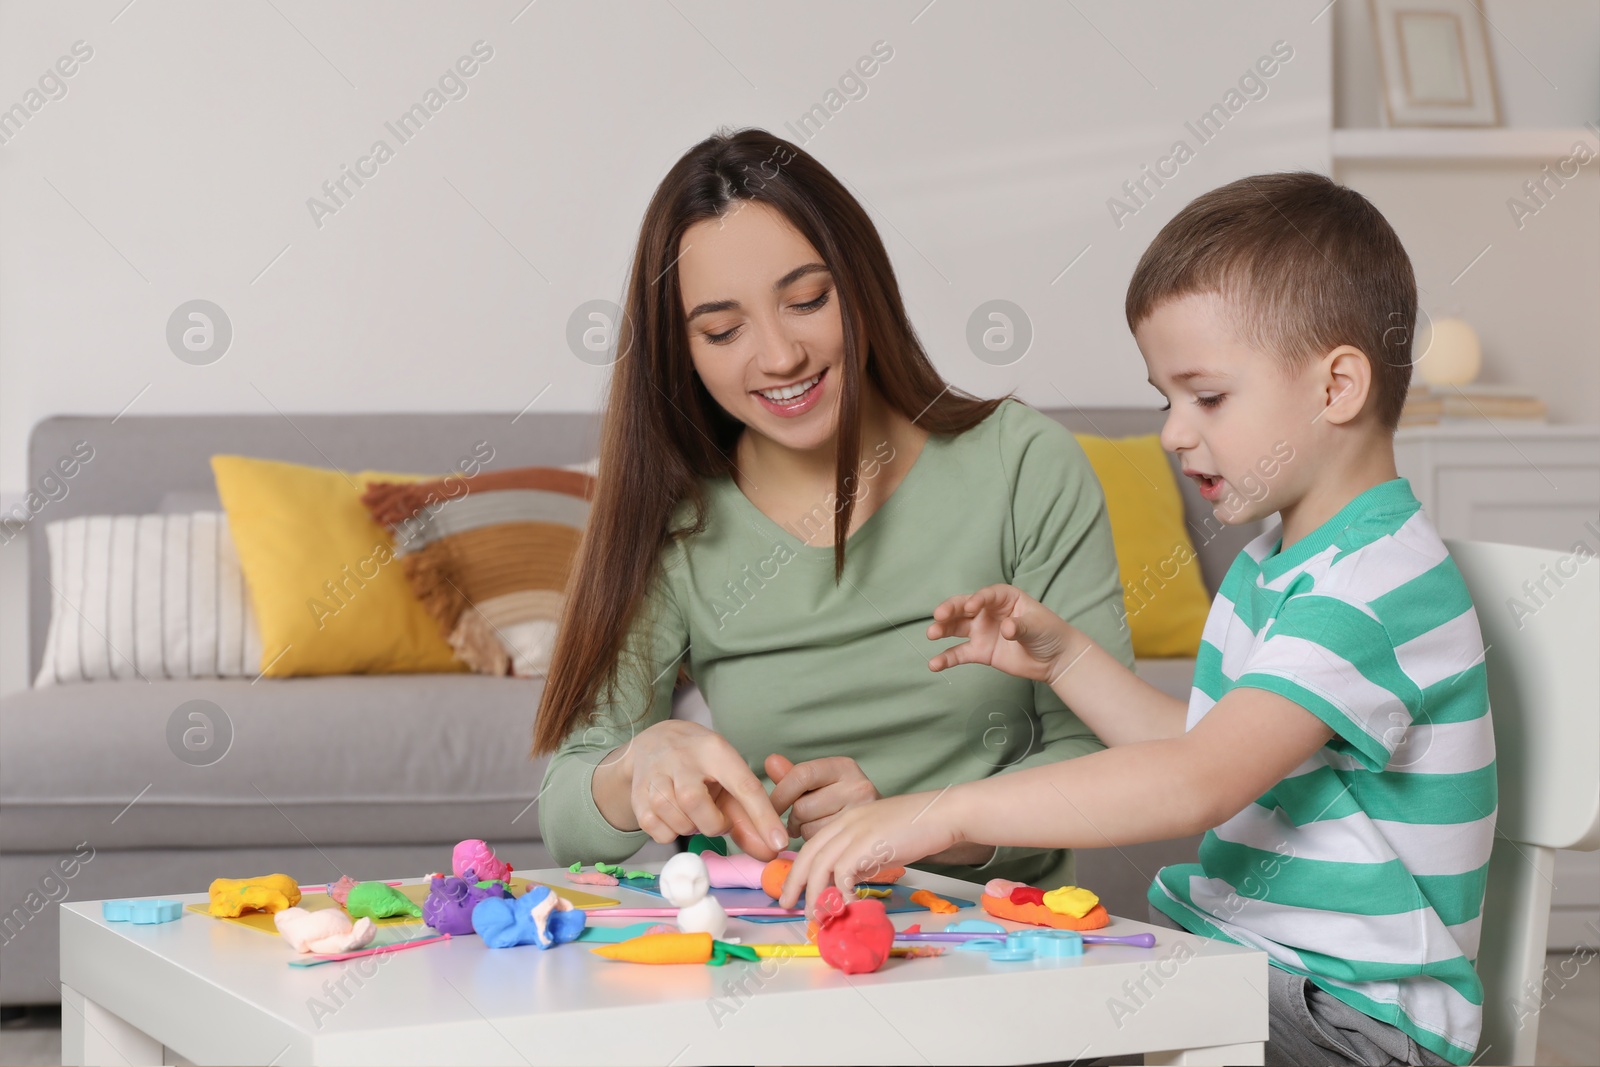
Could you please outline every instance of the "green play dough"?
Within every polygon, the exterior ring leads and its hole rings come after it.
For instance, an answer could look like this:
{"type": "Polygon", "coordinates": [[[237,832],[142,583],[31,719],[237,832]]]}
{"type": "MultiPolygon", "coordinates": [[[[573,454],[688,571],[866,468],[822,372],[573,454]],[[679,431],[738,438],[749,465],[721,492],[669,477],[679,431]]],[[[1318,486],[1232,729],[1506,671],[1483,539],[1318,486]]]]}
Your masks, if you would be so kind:
{"type": "Polygon", "coordinates": [[[754,948],[713,939],[712,957],[706,962],[712,966],[722,966],[729,958],[734,958],[752,961],[758,961],[760,957],[754,948]]]}
{"type": "Polygon", "coordinates": [[[420,918],[422,914],[420,906],[393,887],[378,881],[360,882],[351,889],[344,907],[352,919],[367,918],[378,919],[405,915],[420,918]]]}
{"type": "Polygon", "coordinates": [[[697,854],[710,851],[722,856],[727,856],[729,852],[729,847],[726,839],[722,837],[711,837],[697,832],[691,838],[688,844],[688,851],[697,854]]]}

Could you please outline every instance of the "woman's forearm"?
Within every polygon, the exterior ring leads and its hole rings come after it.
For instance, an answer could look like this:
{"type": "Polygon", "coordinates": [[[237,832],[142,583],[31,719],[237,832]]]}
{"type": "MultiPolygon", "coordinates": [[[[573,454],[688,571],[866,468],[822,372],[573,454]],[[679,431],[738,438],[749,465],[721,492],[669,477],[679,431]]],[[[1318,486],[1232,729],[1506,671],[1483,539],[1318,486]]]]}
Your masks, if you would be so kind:
{"type": "Polygon", "coordinates": [[[640,825],[632,804],[631,793],[633,772],[629,755],[630,746],[622,746],[608,753],[597,765],[591,781],[591,789],[596,806],[600,813],[613,828],[623,831],[638,831],[640,825]]]}
{"type": "Polygon", "coordinates": [[[1050,688],[1109,746],[1180,737],[1185,730],[1186,704],[1144,681],[1078,628],[1068,626],[1061,654],[1049,680],[1050,688]]]}

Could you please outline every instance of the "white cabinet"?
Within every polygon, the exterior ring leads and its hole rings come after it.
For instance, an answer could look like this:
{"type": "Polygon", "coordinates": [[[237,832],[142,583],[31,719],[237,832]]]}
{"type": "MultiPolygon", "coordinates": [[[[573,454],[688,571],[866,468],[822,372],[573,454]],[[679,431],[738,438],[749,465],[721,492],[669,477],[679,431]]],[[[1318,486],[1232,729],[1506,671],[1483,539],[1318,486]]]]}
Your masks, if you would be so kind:
{"type": "Polygon", "coordinates": [[[1600,552],[1600,427],[1550,425],[1499,419],[1491,424],[1445,424],[1401,429],[1395,437],[1397,465],[1443,537],[1527,545],[1567,551],[1580,539],[1600,552]]]}
{"type": "MultiPolygon", "coordinates": [[[[1569,552],[1579,541],[1600,554],[1600,427],[1551,425],[1500,420],[1490,424],[1446,424],[1402,429],[1396,436],[1397,465],[1443,537],[1528,545],[1569,552]]],[[[1595,946],[1600,938],[1600,852],[1561,851],[1556,857],[1548,947],[1569,950],[1581,945],[1595,946]]]]}

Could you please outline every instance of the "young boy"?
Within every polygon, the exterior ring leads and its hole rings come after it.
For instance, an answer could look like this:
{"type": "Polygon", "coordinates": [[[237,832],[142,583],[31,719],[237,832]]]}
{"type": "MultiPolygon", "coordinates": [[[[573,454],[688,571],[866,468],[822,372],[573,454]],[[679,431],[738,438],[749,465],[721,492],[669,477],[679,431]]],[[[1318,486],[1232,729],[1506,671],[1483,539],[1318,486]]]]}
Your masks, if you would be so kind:
{"type": "Polygon", "coordinates": [[[1089,756],[850,809],[815,834],[802,850],[783,893],[785,905],[888,864],[906,864],[960,842],[1092,849],[1205,832],[1197,862],[1161,869],[1148,893],[1153,920],[1262,949],[1270,955],[1268,1063],[1469,1063],[1478,1040],[1482,987],[1473,967],[1497,802],[1493,742],[1479,628],[1463,580],[1395,464],[1392,437],[1409,383],[1417,288],[1397,234],[1365,198],[1320,176],[1303,172],[1244,178],[1196,199],[1163,228],[1138,265],[1127,293],[1126,314],[1154,385],[1169,401],[1161,439],[1226,523],[1245,523],[1276,512],[1281,522],[1246,547],[1228,572],[1207,619],[1187,711],[1018,589],[1000,584],[939,604],[928,638],[966,637],[930,660],[933,671],[976,663],[1047,683],[1110,747],[1089,756]]]}

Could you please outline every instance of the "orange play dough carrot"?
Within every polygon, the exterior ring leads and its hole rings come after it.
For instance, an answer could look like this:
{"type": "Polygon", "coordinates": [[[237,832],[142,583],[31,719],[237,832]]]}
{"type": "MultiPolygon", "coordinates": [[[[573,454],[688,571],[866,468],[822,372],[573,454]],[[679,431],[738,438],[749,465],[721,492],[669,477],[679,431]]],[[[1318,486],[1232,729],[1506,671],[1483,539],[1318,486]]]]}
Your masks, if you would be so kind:
{"type": "Polygon", "coordinates": [[[985,894],[980,897],[980,904],[984,911],[998,919],[1004,919],[1034,925],[1082,931],[1098,929],[1109,924],[1109,915],[1103,905],[1097,903],[1083,918],[1075,918],[1066,914],[1054,912],[1041,904],[1016,904],[1008,899],[985,894]]]}
{"type": "Polygon", "coordinates": [[[712,957],[713,939],[708,932],[684,933],[647,934],[625,941],[597,946],[591,950],[594,954],[610,959],[629,962],[653,964],[690,964],[707,962],[712,957]]]}

